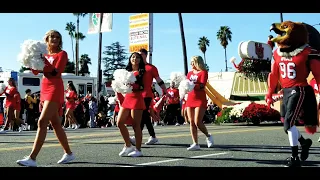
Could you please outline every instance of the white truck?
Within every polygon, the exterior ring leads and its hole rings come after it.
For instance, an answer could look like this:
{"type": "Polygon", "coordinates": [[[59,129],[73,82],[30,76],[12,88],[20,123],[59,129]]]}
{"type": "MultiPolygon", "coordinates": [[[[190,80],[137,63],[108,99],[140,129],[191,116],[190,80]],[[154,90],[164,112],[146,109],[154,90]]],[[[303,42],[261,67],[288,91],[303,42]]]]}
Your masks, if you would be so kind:
{"type": "MultiPolygon", "coordinates": [[[[4,83],[7,84],[8,79],[11,77],[15,79],[19,93],[21,94],[21,98],[25,96],[25,91],[26,89],[30,89],[32,93],[40,91],[41,82],[42,80],[43,74],[34,75],[31,71],[25,71],[22,73],[12,71],[10,72],[0,72],[0,83],[4,83]]],[[[64,83],[64,87],[60,87],[65,89],[67,85],[68,82],[72,81],[74,84],[77,90],[78,95],[84,95],[84,96],[89,92],[94,96],[96,96],[97,79],[96,77],[76,76],[74,74],[70,73],[62,73],[62,78],[64,83]]],[[[4,95],[1,96],[4,97],[4,95]]]]}

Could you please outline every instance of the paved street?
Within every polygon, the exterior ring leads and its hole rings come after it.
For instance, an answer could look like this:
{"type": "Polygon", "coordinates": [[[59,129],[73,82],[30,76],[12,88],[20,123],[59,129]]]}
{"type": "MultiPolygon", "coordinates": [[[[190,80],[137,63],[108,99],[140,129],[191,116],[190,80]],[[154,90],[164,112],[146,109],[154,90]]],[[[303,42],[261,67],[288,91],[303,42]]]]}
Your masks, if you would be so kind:
{"type": "MultiPolygon", "coordinates": [[[[49,131],[44,147],[40,153],[37,160],[39,166],[48,167],[104,167],[111,166],[115,167],[126,166],[173,166],[182,167],[186,166],[193,167],[281,167],[284,159],[290,156],[291,151],[288,147],[288,142],[287,137],[281,126],[268,125],[260,126],[245,126],[225,125],[221,126],[213,125],[207,125],[215,140],[215,148],[209,149],[205,146],[205,137],[200,133],[199,141],[202,145],[202,150],[190,152],[185,150],[191,142],[191,138],[188,126],[175,126],[155,127],[157,135],[159,139],[159,143],[155,145],[143,145],[143,151],[144,157],[133,158],[129,157],[119,157],[118,154],[121,150],[123,146],[122,139],[118,130],[114,127],[102,129],[87,129],[71,130],[67,131],[72,149],[76,156],[76,160],[72,164],[61,165],[55,164],[63,155],[62,149],[52,131],[49,131]]],[[[35,132],[29,132],[25,131],[20,133],[14,132],[0,135],[0,167],[18,167],[15,162],[18,159],[29,154],[35,136],[35,132]]],[[[319,143],[317,141],[320,133],[310,136],[301,131],[306,137],[311,137],[314,142],[309,159],[303,166],[320,166],[319,143]]],[[[144,143],[148,137],[146,128],[144,131],[144,143]]],[[[131,126],[129,128],[132,134],[131,126]]],[[[301,126],[299,130],[303,130],[301,126]]]]}

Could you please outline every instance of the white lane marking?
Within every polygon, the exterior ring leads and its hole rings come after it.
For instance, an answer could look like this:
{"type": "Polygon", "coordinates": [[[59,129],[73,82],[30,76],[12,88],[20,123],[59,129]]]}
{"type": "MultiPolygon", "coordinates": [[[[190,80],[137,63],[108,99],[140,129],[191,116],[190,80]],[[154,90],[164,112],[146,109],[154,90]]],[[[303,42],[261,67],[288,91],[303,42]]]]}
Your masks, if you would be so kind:
{"type": "Polygon", "coordinates": [[[224,152],[220,153],[216,153],[203,155],[197,156],[193,156],[188,158],[182,159],[173,159],[158,161],[150,162],[139,164],[137,164],[129,166],[120,166],[123,167],[128,167],[143,166],[158,164],[170,162],[181,161],[188,159],[204,158],[205,157],[216,156],[228,154],[230,152],[224,152]]]}

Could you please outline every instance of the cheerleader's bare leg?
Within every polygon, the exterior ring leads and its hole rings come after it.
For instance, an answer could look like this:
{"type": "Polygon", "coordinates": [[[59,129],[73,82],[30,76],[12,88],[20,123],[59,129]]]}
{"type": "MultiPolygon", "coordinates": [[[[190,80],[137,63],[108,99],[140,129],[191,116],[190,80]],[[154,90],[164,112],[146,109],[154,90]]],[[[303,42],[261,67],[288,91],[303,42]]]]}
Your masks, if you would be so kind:
{"type": "Polygon", "coordinates": [[[120,110],[118,114],[117,122],[117,126],[120,131],[121,134],[125,143],[125,145],[122,150],[119,154],[119,156],[128,156],[128,154],[134,151],[135,151],[135,149],[132,145],[130,141],[129,132],[125,124],[129,115],[130,115],[130,109],[126,109],[122,107],[120,107],[120,110]]]}
{"type": "Polygon", "coordinates": [[[49,121],[50,121],[54,129],[54,131],[57,137],[65,152],[65,153],[62,158],[57,162],[60,164],[67,163],[71,161],[75,158],[73,154],[70,149],[68,142],[67,137],[60,123],[59,112],[58,114],[59,107],[57,103],[55,102],[48,101],[44,101],[43,106],[43,107],[38,123],[38,127],[36,136],[31,154],[27,157],[21,160],[16,161],[18,164],[24,166],[37,166],[36,162],[36,158],[38,155],[43,145],[46,138],[47,132],[47,128],[49,121]]]}

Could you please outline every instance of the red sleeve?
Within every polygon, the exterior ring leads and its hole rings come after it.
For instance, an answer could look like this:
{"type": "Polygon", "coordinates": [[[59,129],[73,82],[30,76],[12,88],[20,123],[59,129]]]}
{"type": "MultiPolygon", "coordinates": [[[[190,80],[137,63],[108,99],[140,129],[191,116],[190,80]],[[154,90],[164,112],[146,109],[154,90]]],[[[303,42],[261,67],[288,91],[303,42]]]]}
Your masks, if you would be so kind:
{"type": "Polygon", "coordinates": [[[179,93],[179,89],[175,89],[175,98],[179,98],[180,94],[179,93]]]}
{"type": "Polygon", "coordinates": [[[57,73],[62,73],[64,70],[66,66],[68,60],[68,56],[66,52],[64,51],[62,51],[57,57],[55,65],[50,64],[50,63],[45,57],[45,66],[43,71],[46,72],[51,72],[56,69],[59,72],[57,73]]]}
{"type": "Polygon", "coordinates": [[[124,96],[120,93],[117,93],[116,95],[118,100],[120,101],[120,104],[122,104],[124,100],[124,96]]]}
{"type": "Polygon", "coordinates": [[[319,72],[320,66],[320,59],[313,59],[315,60],[310,60],[310,66],[312,73],[314,76],[316,83],[317,87],[320,87],[320,70],[319,72]]]}
{"type": "Polygon", "coordinates": [[[77,93],[74,91],[72,91],[72,97],[75,99],[77,99],[77,93]]]}
{"type": "Polygon", "coordinates": [[[189,80],[190,78],[191,71],[190,73],[189,71],[186,78],[189,80]]]}
{"type": "Polygon", "coordinates": [[[274,60],[271,65],[271,71],[268,76],[268,96],[270,96],[271,97],[275,90],[277,86],[279,78],[279,69],[278,65],[274,60]]]}
{"type": "Polygon", "coordinates": [[[19,103],[20,103],[21,99],[19,94],[17,92],[14,96],[16,102],[19,103]]]}
{"type": "Polygon", "coordinates": [[[203,88],[207,82],[208,78],[208,73],[207,71],[203,71],[200,76],[200,77],[199,81],[195,85],[194,89],[197,90],[203,89],[203,88]]]}
{"type": "Polygon", "coordinates": [[[152,73],[153,78],[155,79],[159,77],[158,69],[154,66],[151,67],[153,67],[151,71],[152,73]]]}
{"type": "Polygon", "coordinates": [[[74,91],[70,91],[68,97],[68,98],[72,99],[76,99],[76,93],[74,91]]]}

